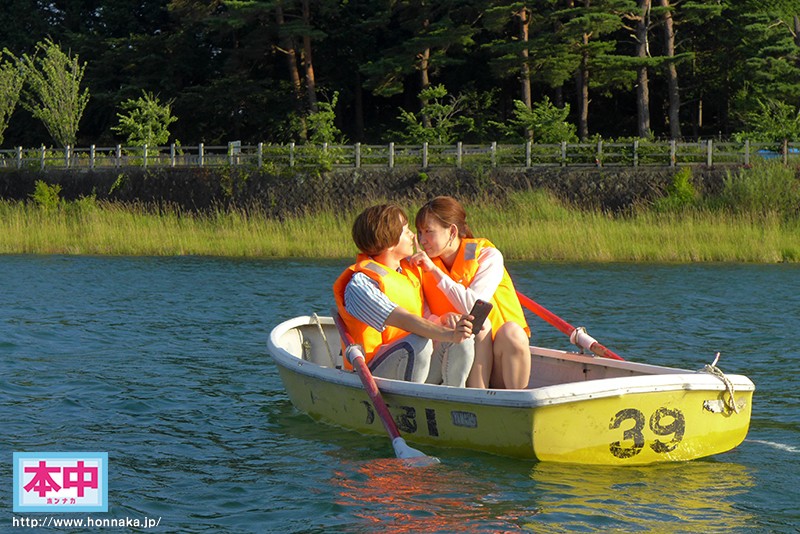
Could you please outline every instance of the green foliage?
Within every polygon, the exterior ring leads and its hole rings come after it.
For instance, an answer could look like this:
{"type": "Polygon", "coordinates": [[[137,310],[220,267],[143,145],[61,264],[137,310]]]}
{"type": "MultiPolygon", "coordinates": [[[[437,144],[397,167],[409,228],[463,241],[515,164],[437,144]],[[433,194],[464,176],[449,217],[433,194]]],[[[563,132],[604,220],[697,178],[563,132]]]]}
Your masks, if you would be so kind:
{"type": "Polygon", "coordinates": [[[733,213],[748,213],[760,215],[764,215],[777,212],[786,217],[796,217],[800,210],[800,183],[795,175],[795,170],[776,162],[767,162],[748,169],[742,169],[736,172],[728,172],[724,181],[724,187],[719,199],[721,207],[733,213]]]}
{"type": "Polygon", "coordinates": [[[576,133],[576,126],[566,121],[570,112],[570,106],[566,103],[562,109],[554,105],[546,95],[542,101],[535,103],[530,110],[523,102],[518,100],[514,100],[514,116],[507,125],[499,125],[506,135],[513,138],[519,138],[526,132],[531,131],[535,142],[545,144],[561,143],[561,141],[574,142],[578,140],[576,133]]]}
{"type": "Polygon", "coordinates": [[[341,131],[335,125],[336,117],[336,113],[335,109],[338,102],[339,93],[335,92],[330,102],[325,102],[321,101],[317,103],[317,111],[309,113],[305,119],[305,123],[308,133],[308,141],[315,144],[321,144],[325,143],[334,144],[342,144],[346,143],[341,131]]]}
{"type": "Polygon", "coordinates": [[[800,139],[800,108],[788,104],[784,102],[768,99],[757,99],[758,108],[754,111],[747,113],[744,120],[747,129],[734,135],[735,140],[742,142],[747,139],[756,142],[780,143],[786,139],[792,140],[800,139]]]}
{"type": "Polygon", "coordinates": [[[405,130],[401,132],[393,132],[392,135],[397,135],[403,142],[418,144],[426,142],[441,145],[454,143],[464,134],[474,130],[474,121],[470,118],[462,115],[463,96],[450,96],[444,85],[440,84],[423,89],[418,96],[424,103],[419,113],[414,113],[401,109],[399,119],[405,126],[405,130]]]}
{"type": "Polygon", "coordinates": [[[655,210],[659,212],[680,211],[693,205],[698,197],[697,192],[692,182],[692,172],[690,167],[683,167],[674,174],[670,183],[667,188],[667,196],[657,199],[654,206],[655,210]]]}
{"type": "MultiPolygon", "coordinates": [[[[18,66],[13,63],[4,60],[0,65],[0,146],[3,141],[3,136],[8,126],[8,122],[18,103],[22,87],[24,82],[24,78],[18,66]]],[[[4,50],[3,53],[10,56],[9,50],[4,50]]]]}
{"type": "Polygon", "coordinates": [[[35,183],[35,190],[31,197],[35,204],[40,208],[47,211],[57,210],[61,204],[60,194],[61,190],[61,186],[57,184],[48,185],[45,181],[37,180],[35,183]]]}
{"type": "Polygon", "coordinates": [[[119,124],[111,129],[126,137],[126,143],[131,146],[145,146],[155,147],[168,143],[170,135],[169,125],[178,120],[172,113],[171,109],[172,101],[161,104],[158,97],[143,90],[142,96],[135,100],[131,99],[127,100],[120,105],[124,113],[118,113],[119,124]]]}
{"type": "Polygon", "coordinates": [[[27,86],[22,92],[21,105],[43,123],[53,139],[62,146],[74,146],[81,117],[89,99],[89,89],[81,91],[80,87],[84,74],[86,64],[81,65],[77,56],[71,57],[63,52],[59,45],[48,39],[36,44],[36,53],[32,56],[25,54],[21,59],[27,86]]]}
{"type": "Polygon", "coordinates": [[[66,214],[75,217],[80,217],[99,212],[100,207],[97,201],[95,192],[87,196],[82,196],[71,202],[67,201],[62,203],[66,214]]]}

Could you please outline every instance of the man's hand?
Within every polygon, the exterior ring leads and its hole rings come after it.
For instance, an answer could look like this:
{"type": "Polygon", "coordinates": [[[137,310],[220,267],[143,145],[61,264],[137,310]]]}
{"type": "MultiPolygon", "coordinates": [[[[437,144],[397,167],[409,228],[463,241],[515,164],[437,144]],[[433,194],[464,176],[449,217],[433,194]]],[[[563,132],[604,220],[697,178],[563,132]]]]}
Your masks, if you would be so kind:
{"type": "Polygon", "coordinates": [[[471,323],[472,315],[462,315],[456,324],[454,331],[454,336],[453,343],[460,343],[468,339],[472,336],[472,321],[471,323]]]}

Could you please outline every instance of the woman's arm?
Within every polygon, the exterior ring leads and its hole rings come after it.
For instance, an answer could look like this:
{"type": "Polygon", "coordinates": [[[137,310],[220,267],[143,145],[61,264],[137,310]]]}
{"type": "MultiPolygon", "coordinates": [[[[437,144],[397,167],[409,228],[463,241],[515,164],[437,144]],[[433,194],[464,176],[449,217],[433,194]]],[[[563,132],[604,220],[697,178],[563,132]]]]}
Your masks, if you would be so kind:
{"type": "Polygon", "coordinates": [[[469,287],[465,287],[452,279],[437,268],[438,286],[456,309],[462,313],[468,313],[477,299],[490,301],[502,280],[504,273],[504,263],[502,254],[497,248],[487,247],[482,249],[478,258],[479,267],[469,287]]]}

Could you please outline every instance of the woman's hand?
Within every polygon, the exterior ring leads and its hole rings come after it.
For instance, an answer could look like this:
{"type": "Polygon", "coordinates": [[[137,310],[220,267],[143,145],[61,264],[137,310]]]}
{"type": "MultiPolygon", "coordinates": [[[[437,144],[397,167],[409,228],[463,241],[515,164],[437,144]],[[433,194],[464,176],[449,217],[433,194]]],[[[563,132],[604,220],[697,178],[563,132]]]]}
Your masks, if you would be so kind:
{"type": "Polygon", "coordinates": [[[462,315],[454,312],[448,312],[440,316],[440,322],[442,325],[452,329],[456,329],[459,321],[462,315]]]}
{"type": "Polygon", "coordinates": [[[416,233],[414,239],[414,244],[417,252],[410,257],[409,261],[413,265],[421,267],[424,272],[429,272],[435,269],[435,265],[425,251],[420,247],[416,233]]]}

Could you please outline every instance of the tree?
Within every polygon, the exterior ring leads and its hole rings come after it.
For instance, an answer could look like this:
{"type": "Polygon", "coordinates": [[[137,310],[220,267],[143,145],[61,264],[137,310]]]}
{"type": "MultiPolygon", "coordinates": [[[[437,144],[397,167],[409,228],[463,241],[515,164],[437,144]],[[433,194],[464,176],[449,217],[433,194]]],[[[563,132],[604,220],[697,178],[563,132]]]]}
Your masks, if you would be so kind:
{"type": "Polygon", "coordinates": [[[21,61],[24,71],[27,87],[22,92],[21,105],[44,124],[54,141],[63,146],[74,146],[80,120],[89,98],[88,88],[81,91],[80,85],[85,71],[85,63],[81,65],[77,56],[71,57],[63,52],[59,45],[48,39],[36,45],[36,52],[33,56],[23,55],[21,61]]]}
{"type": "Polygon", "coordinates": [[[680,114],[680,98],[679,81],[676,62],[674,22],[670,0],[660,0],[660,4],[663,9],[662,15],[662,19],[664,39],[664,50],[667,61],[666,65],[668,85],[668,120],[671,139],[678,139],[681,137],[680,114]]]}
{"type": "Polygon", "coordinates": [[[537,102],[530,109],[523,101],[515,100],[514,118],[509,121],[509,126],[505,127],[506,134],[512,137],[517,137],[521,131],[530,132],[532,141],[544,144],[555,144],[563,141],[572,142],[577,141],[576,126],[567,121],[570,110],[568,103],[562,108],[555,106],[546,95],[541,102],[537,102]]]}
{"type": "MultiPolygon", "coordinates": [[[[24,82],[24,78],[16,61],[13,63],[3,60],[0,64],[0,145],[2,145],[4,138],[4,133],[8,126],[10,118],[16,107],[19,100],[21,90],[24,82]]],[[[7,49],[3,53],[10,55],[7,49]]]]}
{"type": "Polygon", "coordinates": [[[339,97],[338,93],[335,92],[330,102],[320,101],[317,104],[317,110],[309,112],[302,121],[297,121],[294,129],[298,130],[301,128],[307,131],[308,142],[315,144],[343,144],[346,142],[343,137],[342,132],[335,126],[336,114],[335,110],[339,97]],[[302,124],[296,124],[302,122],[302,124]]]}
{"type": "MultiPolygon", "coordinates": [[[[426,108],[425,98],[436,70],[461,62],[447,53],[453,48],[463,49],[470,46],[475,29],[471,24],[472,7],[468,2],[453,0],[403,0],[395,3],[388,26],[397,28],[397,33],[379,58],[364,65],[361,70],[367,77],[366,83],[377,95],[390,96],[402,93],[407,76],[417,73],[421,108],[426,108]]],[[[421,117],[423,127],[430,127],[432,119],[423,113],[421,117]]]]}
{"type": "Polygon", "coordinates": [[[417,143],[428,142],[438,144],[452,144],[464,133],[468,132],[475,126],[471,119],[462,115],[463,96],[452,97],[442,84],[423,89],[418,98],[426,103],[418,114],[401,109],[400,121],[405,124],[405,132],[394,133],[404,141],[411,143],[417,143]],[[427,118],[428,124],[427,126],[423,117],[427,118]]]}
{"type": "Polygon", "coordinates": [[[142,96],[135,100],[130,99],[121,104],[121,108],[126,113],[118,113],[119,123],[113,130],[125,136],[127,144],[133,146],[146,146],[155,147],[166,144],[169,140],[170,133],[168,128],[170,124],[178,120],[177,117],[172,116],[171,107],[172,101],[162,104],[157,97],[150,93],[143,91],[142,96]]]}
{"type": "Polygon", "coordinates": [[[496,55],[492,65],[501,76],[516,75],[520,82],[520,100],[530,109],[532,103],[530,38],[532,11],[527,2],[515,2],[509,3],[503,2],[486,10],[484,14],[485,24],[490,30],[501,32],[513,20],[511,35],[501,34],[501,38],[494,40],[485,46],[496,55]]]}
{"type": "Polygon", "coordinates": [[[637,69],[637,81],[636,85],[637,95],[637,122],[638,136],[643,139],[651,135],[650,122],[650,106],[648,64],[647,60],[650,56],[649,41],[649,34],[651,11],[651,0],[639,0],[639,14],[635,17],[636,23],[635,33],[636,39],[636,57],[640,60],[637,69]]]}
{"type": "Polygon", "coordinates": [[[758,109],[747,113],[744,120],[746,126],[744,131],[735,133],[734,138],[740,141],[749,140],[757,142],[781,143],[785,140],[800,139],[800,108],[775,100],[762,100],[757,100],[758,109]]]}
{"type": "Polygon", "coordinates": [[[636,4],[627,0],[567,0],[567,8],[555,14],[562,20],[559,30],[559,38],[572,46],[579,59],[579,63],[574,75],[576,86],[578,114],[578,132],[581,140],[589,137],[589,93],[590,87],[603,89],[621,85],[630,86],[634,77],[629,56],[624,57],[616,53],[617,42],[612,38],[615,33],[622,28],[622,14],[633,12],[636,4]]]}

